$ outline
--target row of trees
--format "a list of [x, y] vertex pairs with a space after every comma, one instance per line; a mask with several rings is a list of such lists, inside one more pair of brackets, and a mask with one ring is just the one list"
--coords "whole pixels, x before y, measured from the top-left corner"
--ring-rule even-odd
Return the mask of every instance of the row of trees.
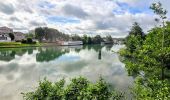
[[[43, 39], [47, 40], [49, 42], [53, 42], [57, 40], [58, 38], [58, 40], [62, 40], [69, 41], [67, 40], [79, 41], [83, 41], [84, 44], [99, 44], [105, 40], [109, 42], [113, 42], [113, 40], [111, 36], [109, 35], [105, 37], [104, 38], [99, 35], [97, 35], [93, 37], [87, 36], [88, 35], [83, 35], [82, 37], [78, 35], [75, 34], [71, 35], [66, 34], [62, 33], [57, 30], [52, 28], [43, 27], [39, 27], [35, 29], [35, 38], [37, 38], [41, 43], [43, 40]], [[33, 37], [34, 35], [32, 34], [26, 35], [29, 37]]]
[[170, 62], [170, 22], [165, 23], [166, 15], [167, 11], [163, 9], [161, 4], [160, 2], [158, 3], [153, 3], [150, 8], [158, 15], [159, 15], [162, 22], [162, 26], [158, 27], [155, 27], [149, 31], [145, 36], [142, 31], [142, 30], [138, 24], [134, 22], [134, 24], [129, 35], [126, 39], [126, 48], [125, 50], [121, 50], [120, 53], [124, 58], [124, 62], [129, 73], [129, 75], [132, 75], [135, 79], [135, 84], [133, 88], [132, 87], [133, 93], [134, 95], [137, 100], [170, 100], [170, 73], [169, 75], [170, 69], [169, 71], [170, 66], [169, 62]]

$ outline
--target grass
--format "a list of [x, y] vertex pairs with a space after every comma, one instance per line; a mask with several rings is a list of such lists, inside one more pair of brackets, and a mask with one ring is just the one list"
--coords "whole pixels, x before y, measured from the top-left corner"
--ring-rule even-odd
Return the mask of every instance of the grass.
[[11, 48], [16, 47], [34, 47], [43, 46], [43, 44], [42, 43], [30, 44], [23, 44], [19, 42], [0, 42], [0, 48], [9, 48], [13, 47]]

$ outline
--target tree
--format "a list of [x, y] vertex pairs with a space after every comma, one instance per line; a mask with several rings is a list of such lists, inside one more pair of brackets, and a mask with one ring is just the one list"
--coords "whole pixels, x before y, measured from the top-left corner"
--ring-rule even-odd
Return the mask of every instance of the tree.
[[[129, 45], [128, 47], [126, 43], [127, 49], [121, 51], [121, 55], [123, 54], [125, 58], [124, 62], [129, 73], [135, 77], [135, 84], [133, 87], [133, 91], [134, 97], [138, 100], [170, 100], [170, 90], [169, 77], [170, 77], [168, 68], [170, 67], [170, 45], [169, 47], [170, 41], [170, 25], [168, 22], [165, 24], [166, 15], [167, 11], [163, 9], [161, 3], [160, 2], [156, 3], [153, 3], [150, 8], [157, 14], [158, 14], [160, 18], [162, 21], [162, 26], [160, 27], [156, 27], [147, 32], [148, 33], [140, 46], [135, 46], [136, 49], [133, 52], [129, 53], [131, 51], [128, 49]], [[127, 40], [131, 42], [129, 42], [130, 45], [131, 43], [135, 44], [138, 40], [135, 35], [131, 35], [129, 36], [134, 36]]]
[[129, 53], [133, 53], [136, 49], [141, 47], [144, 40], [144, 36], [145, 37], [143, 32], [142, 29], [136, 21], [131, 28], [131, 29], [128, 36], [126, 37], [125, 42], [127, 49], [131, 52]]
[[93, 39], [94, 40], [92, 40], [94, 44], [100, 44], [103, 40], [100, 35], [96, 35]]
[[11, 39], [12, 42], [15, 38], [14, 34], [13, 33], [9, 33], [9, 36]]
[[[154, 3], [150, 6], [150, 10], [151, 8], [154, 12], [154, 13], [158, 15], [162, 21], [163, 28], [162, 29], [162, 46], [161, 50], [162, 50], [161, 56], [162, 60], [161, 63], [162, 61], [162, 74], [164, 74], [164, 65], [165, 53], [164, 49], [165, 35], [165, 20], [167, 17], [166, 18], [167, 11], [164, 9], [163, 8], [161, 3], [159, 1], [158, 3]], [[164, 77], [161, 78], [164, 79]]]
[[89, 35], [87, 38], [87, 42], [88, 44], [92, 44], [92, 39]]
[[71, 36], [72, 40], [75, 41], [81, 41], [82, 40], [80, 36], [76, 34], [75, 34]]
[[35, 38], [35, 34], [31, 33], [28, 33], [24, 35], [26, 36], [24, 37], [29, 38]]
[[42, 41], [45, 36], [45, 32], [43, 28], [41, 27], [39, 27], [35, 29], [35, 35], [37, 39], [41, 42], [42, 42]]
[[107, 35], [109, 36], [106, 36], [106, 40], [109, 42], [113, 42], [112, 36], [111, 35]]
[[88, 39], [87, 35], [83, 35], [82, 39], [83, 43], [84, 44], [88, 44], [87, 37]]
[[138, 35], [142, 37], [144, 37], [144, 33], [143, 33], [142, 29], [137, 22], [134, 22], [132, 27], [129, 33], [129, 35], [136, 35], [134, 36]]

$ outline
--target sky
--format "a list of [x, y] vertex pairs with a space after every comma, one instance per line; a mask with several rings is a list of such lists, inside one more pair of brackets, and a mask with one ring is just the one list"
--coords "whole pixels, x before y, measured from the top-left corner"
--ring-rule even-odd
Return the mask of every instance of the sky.
[[[158, 0], [4, 0], [0, 0], [0, 26], [6, 26], [14, 29], [14, 31], [29, 32], [29, 30], [32, 30], [37, 27], [46, 27], [55, 28], [64, 33], [69, 34], [77, 34], [81, 35], [85, 34], [94, 36], [98, 34], [103, 36], [110, 35], [114, 37], [123, 37], [127, 35], [131, 27], [134, 22], [138, 22], [144, 31], [146, 32], [157, 24], [153, 19], [158, 18], [148, 7], [154, 2], [158, 2]], [[160, 0], [164, 8], [170, 11], [170, 5], [169, 7], [170, 0]], [[167, 14], [168, 20], [170, 17], [170, 13]]]

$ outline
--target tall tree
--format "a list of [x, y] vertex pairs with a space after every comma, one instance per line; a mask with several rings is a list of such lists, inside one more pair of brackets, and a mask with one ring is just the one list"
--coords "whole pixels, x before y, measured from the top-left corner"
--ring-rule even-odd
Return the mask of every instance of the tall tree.
[[113, 40], [111, 35], [107, 35], [109, 36], [106, 36], [106, 40], [109, 42], [112, 42]]
[[144, 37], [144, 33], [142, 29], [137, 22], [134, 22], [132, 27], [129, 33], [129, 35], [136, 35], [134, 36], [138, 35], [142, 37]]
[[35, 29], [35, 35], [37, 39], [41, 42], [42, 42], [42, 41], [45, 36], [45, 32], [43, 28], [41, 27], [39, 27]]
[[154, 13], [158, 15], [162, 21], [163, 28], [162, 29], [162, 50], [161, 48], [162, 52], [161, 57], [162, 58], [161, 63], [162, 61], [162, 79], [164, 79], [164, 69], [165, 65], [164, 67], [165, 63], [164, 65], [165, 54], [166, 56], [164, 48], [165, 36], [165, 20], [167, 17], [166, 18], [167, 11], [164, 9], [163, 8], [161, 3], [159, 1], [158, 3], [154, 3], [150, 6], [150, 10], [151, 8], [154, 12]]
[[103, 39], [100, 35], [96, 35], [93, 39], [93, 43], [98, 44], [100, 44], [103, 40]]
[[15, 38], [14, 34], [13, 33], [9, 33], [9, 36], [11, 39], [12, 42]]

